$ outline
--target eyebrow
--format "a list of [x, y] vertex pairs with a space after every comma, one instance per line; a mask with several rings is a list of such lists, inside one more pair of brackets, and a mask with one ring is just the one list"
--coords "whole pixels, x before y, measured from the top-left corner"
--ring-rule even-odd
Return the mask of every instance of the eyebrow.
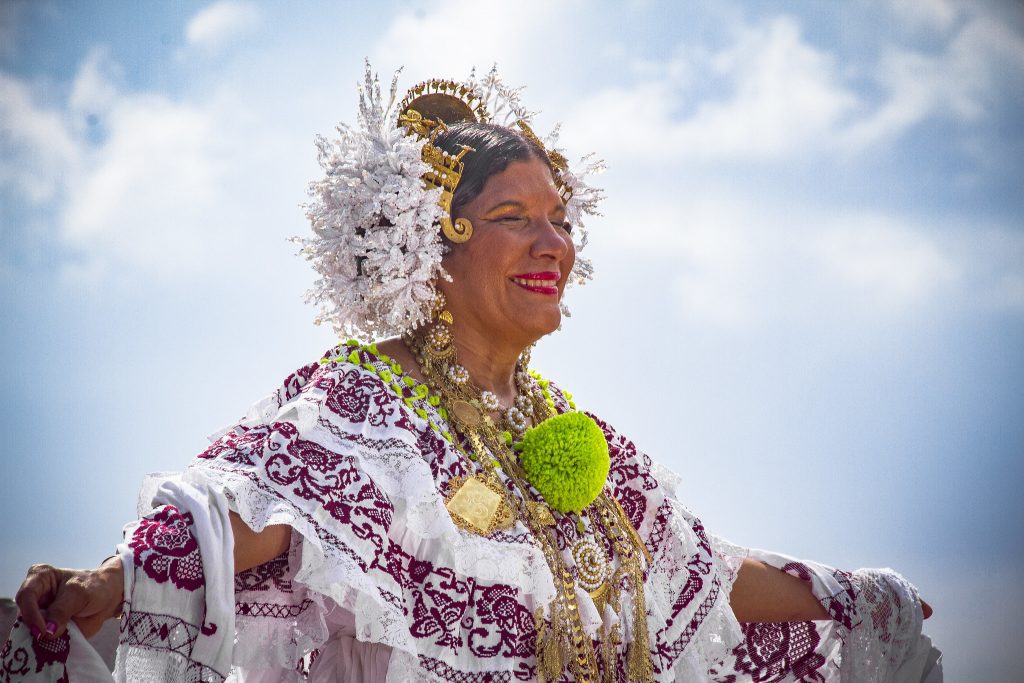
[[[517, 209], [522, 209], [525, 205], [521, 202], [513, 200], [509, 200], [500, 203], [490, 208], [484, 212], [484, 215], [489, 215], [497, 211], [508, 208]], [[553, 211], [565, 210], [564, 204], [559, 203], [558, 207], [553, 207]]]

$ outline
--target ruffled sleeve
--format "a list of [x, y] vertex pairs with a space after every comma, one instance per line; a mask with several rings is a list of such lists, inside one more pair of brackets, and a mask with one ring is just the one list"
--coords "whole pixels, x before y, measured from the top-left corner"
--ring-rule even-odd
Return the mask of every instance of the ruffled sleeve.
[[490, 539], [463, 532], [452, 523], [439, 490], [451, 477], [467, 474], [466, 465], [447, 437], [439, 412], [423, 400], [416, 385], [387, 369], [387, 363], [361, 348], [342, 348], [346, 356], [302, 369], [278, 393], [253, 407], [244, 421], [224, 432], [182, 475], [190, 485], [221, 494], [246, 524], [256, 532], [271, 524], [286, 524], [294, 531], [289, 555], [235, 577], [236, 644], [232, 661], [245, 670], [272, 667], [290, 671], [308, 664], [311, 655], [331, 638], [327, 614], [338, 607], [354, 616], [354, 638], [392, 648], [390, 675], [405, 670], [420, 678], [444, 678], [450, 672], [510, 675], [532, 655], [534, 636], [532, 610], [554, 598], [554, 584], [542, 554], [522, 525]]
[[741, 629], [732, 612], [728, 599], [742, 556], [717, 544], [707, 533], [700, 519], [679, 502], [675, 495], [676, 475], [658, 465], [631, 442], [599, 418], [594, 417], [605, 433], [611, 457], [609, 481], [614, 496], [643, 540], [651, 556], [645, 586], [652, 657], [655, 675], [658, 681], [708, 680], [707, 662], [719, 651], [736, 646], [742, 639]]
[[[852, 573], [762, 550], [744, 548], [707, 533], [699, 519], [678, 501], [679, 476], [639, 451], [632, 442], [598, 419], [610, 446], [612, 465], [609, 480], [618, 499], [653, 556], [646, 584], [653, 659], [658, 680], [729, 681], [847, 681], [916, 683], [941, 680], [941, 655], [922, 631], [921, 601], [914, 586], [890, 569], [860, 569]], [[832, 618], [828, 621], [742, 624], [736, 620], [728, 600], [731, 589], [744, 558], [759, 560], [804, 580]]]

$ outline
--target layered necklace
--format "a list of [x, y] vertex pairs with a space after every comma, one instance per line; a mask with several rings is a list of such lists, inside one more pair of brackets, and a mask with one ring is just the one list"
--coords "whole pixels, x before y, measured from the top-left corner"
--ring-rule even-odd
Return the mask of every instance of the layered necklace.
[[[562, 514], [552, 509], [529, 481], [514, 447], [527, 430], [558, 414], [549, 392], [529, 372], [529, 349], [518, 360], [514, 375], [517, 394], [512, 406], [502, 414], [498, 397], [473, 385], [467, 372], [458, 362], [450, 328], [452, 317], [441, 296], [434, 312], [434, 324], [405, 334], [403, 339], [417, 361], [430, 389], [439, 398], [441, 413], [462, 437], [453, 441], [473, 476], [455, 477], [447, 483], [446, 506], [455, 524], [467, 531], [486, 536], [512, 527], [519, 519], [527, 526], [541, 549], [553, 576], [556, 594], [546, 619], [544, 606], [535, 610], [537, 678], [543, 683], [558, 680], [567, 667], [577, 681], [596, 683], [599, 679], [598, 655], [602, 660], [605, 681], [616, 681], [618, 647], [623, 642], [619, 622], [604, 618], [607, 605], [619, 616], [623, 589], [633, 593], [632, 639], [627, 648], [626, 675], [631, 681], [653, 681], [643, 584], [645, 559], [650, 562], [649, 552], [615, 498], [604, 491], [575, 518], [580, 540], [570, 550], [576, 569], [576, 578], [559, 549], [556, 526]], [[591, 596], [603, 621], [597, 650], [584, 628], [576, 595], [577, 581]], [[604, 547], [587, 536], [584, 518], [588, 519], [592, 536], [602, 535], [620, 562], [614, 570]], [[517, 495], [505, 483], [510, 481]]]

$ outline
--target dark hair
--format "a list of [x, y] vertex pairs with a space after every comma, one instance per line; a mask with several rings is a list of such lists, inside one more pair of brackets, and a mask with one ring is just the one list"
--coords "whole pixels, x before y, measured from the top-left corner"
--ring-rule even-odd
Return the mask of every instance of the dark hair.
[[550, 167], [550, 161], [542, 148], [515, 130], [491, 123], [459, 122], [452, 125], [435, 139], [434, 144], [450, 154], [457, 154], [460, 150], [459, 145], [465, 145], [474, 149], [463, 157], [464, 166], [461, 179], [453, 196], [452, 215], [456, 214], [468, 203], [477, 197], [490, 177], [505, 170], [510, 163], [535, 158], [542, 160]]

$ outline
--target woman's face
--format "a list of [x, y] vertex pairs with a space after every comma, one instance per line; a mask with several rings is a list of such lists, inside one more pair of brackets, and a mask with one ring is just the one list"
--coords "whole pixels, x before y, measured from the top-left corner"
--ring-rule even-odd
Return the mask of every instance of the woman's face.
[[474, 229], [471, 240], [454, 246], [442, 263], [454, 281], [439, 283], [455, 319], [456, 334], [475, 334], [487, 342], [513, 344], [523, 347], [558, 328], [561, 316], [559, 302], [575, 259], [575, 249], [565, 217], [565, 210], [548, 166], [541, 160], [533, 158], [510, 163], [504, 171], [490, 177], [479, 195], [463, 207], [456, 217], [470, 219]]

